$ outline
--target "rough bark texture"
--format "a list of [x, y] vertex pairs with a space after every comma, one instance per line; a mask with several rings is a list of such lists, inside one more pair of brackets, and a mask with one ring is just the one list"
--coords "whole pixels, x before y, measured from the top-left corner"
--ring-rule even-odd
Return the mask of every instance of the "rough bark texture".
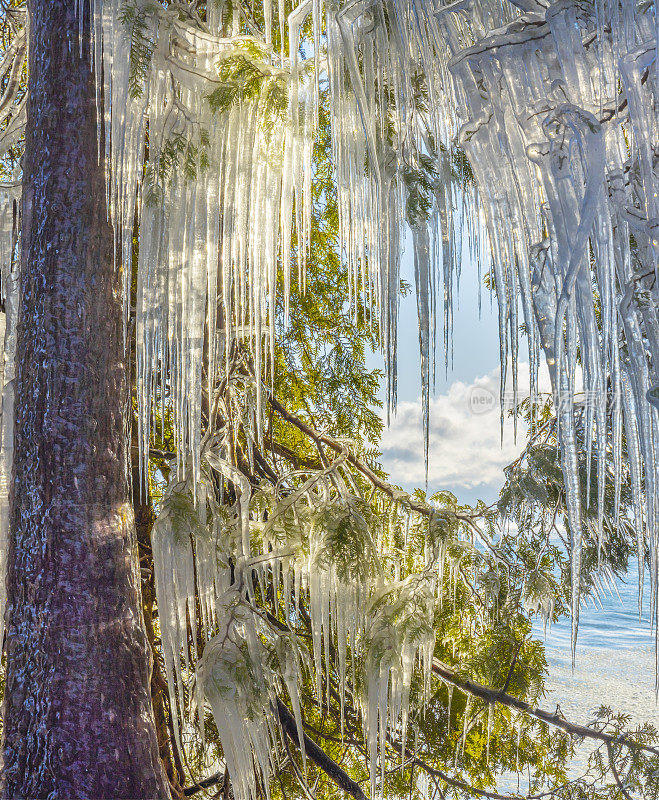
[[112, 261], [112, 232], [107, 222], [103, 165], [98, 163], [95, 95], [88, 44], [89, 28], [85, 18], [82, 58], [74, 0], [33, 0], [31, 4], [29, 103], [25, 170], [21, 307], [19, 319], [14, 472], [12, 485], [7, 624], [7, 677], [5, 713], [3, 794], [5, 798], [130, 799], [170, 798], [160, 759], [150, 696], [150, 653], [143, 623], [133, 515], [128, 490], [127, 385], [122, 326], [120, 276]]

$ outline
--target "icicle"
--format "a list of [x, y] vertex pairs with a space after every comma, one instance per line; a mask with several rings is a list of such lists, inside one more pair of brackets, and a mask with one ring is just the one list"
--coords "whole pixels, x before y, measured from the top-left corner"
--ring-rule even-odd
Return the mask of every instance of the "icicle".
[[[273, 359], [275, 289], [281, 229], [284, 259], [290, 247], [293, 199], [298, 210], [298, 253], [305, 254], [310, 237], [311, 167], [314, 102], [308, 91], [309, 73], [296, 64], [300, 31], [293, 26], [291, 37], [292, 68], [285, 60], [276, 66], [267, 56], [271, 33], [271, 8], [265, 8], [266, 27], [261, 61], [254, 61], [266, 88], [279, 83], [290, 96], [289, 108], [272, 107], [266, 100], [268, 94], [212, 111], [210, 97], [219, 84], [216, 71], [246, 53], [239, 38], [232, 40], [221, 36], [221, 18], [213, 11], [209, 17], [213, 34], [173, 11], [140, 0], [122, 16], [122, 0], [97, 0], [95, 30], [97, 69], [102, 38], [105, 82], [107, 163], [111, 165], [109, 198], [119, 258], [130, 264], [135, 210], [140, 216], [137, 322], [138, 408], [142, 462], [146, 457], [153, 399], [166, 388], [157, 384], [168, 366], [174, 373], [172, 406], [182, 465], [189, 461], [196, 481], [199, 477], [202, 386], [201, 374], [206, 360], [207, 392], [213, 392], [218, 369], [215, 336], [220, 317], [226, 355], [235, 339], [246, 342], [258, 367]], [[132, 55], [142, 61], [138, 77], [131, 71], [130, 48], [137, 39], [140, 50]], [[256, 381], [256, 426], [261, 424], [261, 387]], [[149, 133], [149, 160], [145, 166], [142, 162], [147, 121]], [[211, 313], [218, 293], [224, 304], [220, 316]], [[204, 350], [204, 335], [210, 336], [210, 345]]]
[[490, 744], [493, 727], [494, 719], [494, 703], [488, 703], [487, 726], [487, 730], [486, 737], [487, 735], [486, 750], [486, 765], [490, 766], [489, 765], [490, 751]]
[[[618, 45], [588, 11], [570, 2], [536, 9], [539, 19], [477, 25], [484, 8], [495, 14], [494, 9], [480, 4], [457, 5], [441, 10], [440, 35], [455, 56], [448, 66], [456, 81], [455, 105], [463, 122], [461, 138], [479, 187], [492, 249], [500, 314], [502, 371], [509, 348], [514, 353], [514, 298], [519, 287], [527, 327], [537, 325], [556, 394], [572, 541], [574, 639], [577, 629], [581, 536], [580, 492], [574, 424], [572, 371], [578, 346], [583, 358], [586, 404], [585, 447], [590, 454], [592, 429], [598, 454], [598, 538], [601, 542], [607, 424], [603, 411], [607, 370], [612, 372], [613, 391], [619, 390], [621, 374], [632, 367], [637, 416], [645, 422], [638, 440], [640, 463], [633, 481], [637, 487], [643, 473], [650, 482], [650, 518], [654, 517], [657, 493], [654, 481], [657, 419], [642, 400], [649, 387], [646, 356], [632, 357], [636, 364], [621, 362], [618, 345], [622, 319], [616, 312], [616, 279], [622, 287], [629, 282], [629, 223], [644, 241], [634, 257], [645, 259], [646, 271], [657, 268], [645, 221], [656, 217], [656, 181], [642, 165], [641, 210], [623, 211], [636, 205], [633, 188], [617, 177], [627, 173], [624, 116], [613, 110], [620, 103], [615, 72]], [[648, 142], [657, 142], [656, 109], [649, 88], [641, 88], [639, 77], [655, 44], [646, 44], [624, 56], [620, 62], [630, 103], [629, 120], [639, 143], [638, 159], [648, 165]], [[643, 303], [633, 310], [624, 338], [630, 351], [645, 338], [651, 350], [657, 327], [657, 296], [646, 290]], [[613, 420], [616, 498], [620, 487], [620, 416], [630, 413], [619, 406]], [[647, 13], [639, 11], [628, 21], [639, 41], [651, 41], [654, 35]], [[602, 313], [601, 330], [595, 319], [591, 279], [595, 277]], [[440, 97], [433, 111], [451, 117]], [[533, 384], [536, 360], [530, 340], [529, 351]], [[645, 515], [639, 507], [638, 528], [641, 532]], [[654, 181], [653, 200], [647, 194], [648, 181]], [[585, 257], [592, 252], [595, 259], [594, 272]], [[536, 270], [530, 283], [527, 271], [531, 265]], [[600, 190], [606, 178], [609, 198]], [[459, 26], [468, 24], [472, 39]], [[486, 38], [484, 32], [494, 27], [499, 29]], [[589, 51], [597, 40], [597, 57]], [[536, 320], [529, 319], [529, 307], [534, 309]], [[587, 37], [597, 28], [599, 38]]]
[[430, 246], [427, 227], [413, 228], [415, 280], [419, 322], [419, 337], [421, 361], [422, 385], [422, 402], [424, 445], [424, 455], [426, 474], [426, 485], [428, 477], [429, 418], [430, 376], [430, 334], [431, 330], [430, 321], [430, 313], [429, 290], [431, 281], [430, 266]]
[[179, 720], [183, 711], [183, 677], [181, 671], [181, 652], [186, 668], [190, 669], [188, 642], [188, 621], [191, 628], [191, 646], [194, 666], [197, 651], [196, 600], [200, 602], [202, 623], [207, 631], [215, 615], [216, 557], [212, 533], [201, 521], [193, 503], [190, 488], [174, 479], [171, 484], [153, 528], [152, 539], [155, 579], [163, 650], [175, 735], [180, 746]]
[[463, 720], [462, 732], [460, 740], [456, 749], [456, 766], [459, 758], [463, 758], [469, 727], [469, 721], [472, 703], [472, 697], [469, 693], [466, 697], [466, 701]]
[[6, 603], [5, 582], [6, 561], [9, 541], [9, 491], [12, 471], [14, 427], [14, 392], [19, 294], [19, 265], [12, 256], [16, 245], [16, 222], [15, 217], [20, 191], [20, 184], [13, 187], [0, 187], [0, 268], [2, 296], [4, 303], [4, 314], [0, 315], [0, 385], [1, 389], [0, 440], [0, 642], [4, 635], [4, 612]]
[[[241, 606], [237, 590], [233, 588], [219, 599], [218, 606], [221, 611], [220, 633], [207, 643], [197, 671], [198, 697], [200, 712], [204, 699], [208, 700], [220, 734], [223, 752], [236, 796], [242, 800], [257, 800], [257, 774], [269, 797], [269, 777], [272, 767], [273, 733], [273, 697], [262, 646], [255, 629], [253, 616]], [[247, 641], [247, 649], [240, 646], [243, 641]]]
[[448, 687], [448, 697], [447, 720], [447, 736], [450, 735], [451, 729], [451, 718], [452, 702], [454, 687], [452, 683]]

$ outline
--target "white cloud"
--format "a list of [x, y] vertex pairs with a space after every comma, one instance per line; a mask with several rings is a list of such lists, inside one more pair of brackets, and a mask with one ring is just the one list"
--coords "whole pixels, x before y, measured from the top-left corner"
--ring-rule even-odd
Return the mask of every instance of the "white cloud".
[[[461, 381], [453, 382], [447, 393], [430, 400], [430, 415], [429, 489], [447, 488], [459, 495], [461, 490], [469, 490], [487, 499], [495, 496], [503, 481], [503, 467], [515, 459], [525, 445], [526, 427], [522, 422], [518, 424], [517, 439], [515, 443], [513, 421], [507, 416], [504, 423], [503, 445], [501, 439], [499, 395], [500, 367], [477, 379], [470, 386]], [[425, 480], [421, 401], [420, 397], [417, 401], [399, 403], [397, 413], [383, 433], [381, 445], [383, 451], [382, 462], [392, 481], [409, 488], [423, 485]], [[520, 363], [518, 370], [519, 397], [528, 396], [528, 363]], [[539, 391], [550, 391], [547, 370], [540, 372]]]

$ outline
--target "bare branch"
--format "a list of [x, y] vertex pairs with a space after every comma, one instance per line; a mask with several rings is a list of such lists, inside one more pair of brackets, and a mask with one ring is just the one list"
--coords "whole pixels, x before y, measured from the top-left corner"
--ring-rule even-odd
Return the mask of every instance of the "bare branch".
[[225, 777], [225, 770], [222, 770], [184, 789], [182, 794], [186, 797], [189, 797], [212, 786], [220, 785], [219, 790], [223, 789]]
[[[308, 800], [317, 800], [315, 795], [309, 787], [304, 775], [302, 773], [290, 750], [288, 740], [289, 737], [285, 734], [284, 739], [284, 743], [287, 755], [299, 783], [304, 793]], [[279, 718], [280, 723], [281, 725], [281, 718]]]
[[633, 800], [632, 796], [628, 792], [623, 784], [615, 763], [615, 755], [613, 745], [608, 741], [606, 745], [611, 770], [617, 785], [621, 793], [626, 800]]
[[511, 662], [507, 676], [504, 684], [500, 692], [507, 692], [510, 682], [514, 673], [514, 669], [517, 662], [518, 656], [524, 640], [521, 640], [518, 644]]

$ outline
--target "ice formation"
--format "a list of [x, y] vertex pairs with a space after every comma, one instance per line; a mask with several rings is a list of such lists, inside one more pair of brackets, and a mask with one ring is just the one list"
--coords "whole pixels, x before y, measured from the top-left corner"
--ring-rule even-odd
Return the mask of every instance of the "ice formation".
[[26, 116], [26, 103], [25, 88], [21, 80], [27, 53], [27, 36], [25, 13], [24, 9], [13, 9], [8, 27], [8, 44], [0, 59], [0, 78], [3, 87], [0, 96], [0, 156], [4, 160], [3, 179], [0, 183], [0, 297], [3, 308], [0, 316], [0, 577], [0, 642], [4, 639], [5, 576], [9, 517], [9, 486], [11, 475], [13, 452], [13, 430], [14, 362], [16, 350], [16, 330], [18, 310], [18, 284], [21, 188], [19, 168], [12, 165], [13, 158], [6, 159], [7, 152], [19, 143], [23, 134]]
[[[180, 710], [183, 697], [183, 684], [181, 656], [183, 650], [185, 668], [188, 672], [197, 662], [197, 601], [200, 609], [202, 633], [208, 636], [216, 619], [216, 599], [228, 583], [225, 564], [219, 563], [216, 543], [222, 521], [205, 477], [199, 480], [194, 492], [190, 489], [190, 476], [180, 481], [177, 474], [171, 479], [152, 532], [152, 543], [162, 645], [170, 696], [171, 708]], [[177, 713], [174, 720], [175, 734], [179, 736]], [[190, 628], [190, 643], [188, 646], [188, 624]]]
[[[388, 366], [389, 402], [395, 405], [397, 291], [405, 226], [412, 228], [426, 424], [438, 307], [439, 272], [443, 273], [444, 328], [450, 328], [452, 291], [463, 247], [455, 228], [468, 228], [470, 241], [488, 241], [499, 306], [502, 365], [511, 353], [515, 384], [519, 326], [526, 330], [533, 394], [541, 352], [549, 365], [555, 397], [570, 522], [575, 641], [578, 621], [583, 505], [596, 496], [602, 518], [606, 451], [615, 453], [615, 485], [620, 483], [623, 431], [633, 482], [638, 530], [644, 530], [652, 553], [653, 607], [656, 618], [658, 574], [657, 399], [657, 191], [656, 24], [653, 4], [521, 3], [460, 2], [447, 5], [410, 2], [301, 3], [286, 20], [279, 14], [281, 52], [272, 49], [272, 8], [265, 6], [265, 29], [240, 37], [236, 21], [214, 6], [205, 23], [176, 4], [165, 9], [152, 1], [105, 0], [97, 46], [104, 59], [112, 210], [124, 260], [130, 258], [135, 207], [141, 218], [138, 279], [138, 384], [142, 449], [147, 445], [152, 403], [164, 393], [158, 377], [171, 370], [179, 452], [198, 476], [203, 396], [236, 338], [250, 342], [256, 363], [267, 365], [271, 353], [278, 263], [283, 264], [283, 294], [288, 292], [293, 248], [302, 277], [309, 234], [312, 148], [320, 79], [327, 82], [343, 250], [350, 277], [350, 302], [360, 298], [377, 311]], [[577, 472], [574, 402], [585, 402], [588, 460], [595, 476], [583, 498]], [[582, 363], [585, 399], [575, 397], [576, 360]], [[252, 95], [235, 88], [239, 79], [250, 83]], [[147, 126], [148, 158], [142, 179]], [[473, 175], [474, 189], [460, 188]]]
[[[579, 485], [574, 411], [576, 402], [585, 403], [588, 456], [594, 451], [599, 519], [603, 512], [606, 452], [614, 451], [616, 489], [621, 479], [621, 439], [624, 428], [637, 512], [636, 529], [645, 532], [651, 555], [653, 619], [657, 614], [659, 497], [656, 464], [659, 435], [656, 396], [658, 381], [657, 255], [657, 149], [658, 129], [655, 10], [651, 4], [595, 4], [560, 2], [547, 6], [531, 3], [512, 21], [487, 17], [496, 12], [491, 4], [471, 3], [450, 5], [437, 14], [441, 40], [448, 47], [451, 97], [457, 111], [460, 141], [474, 171], [492, 247], [502, 335], [502, 357], [510, 349], [517, 356], [518, 303], [528, 336], [530, 362], [535, 371], [541, 348], [550, 369], [557, 412], [571, 534], [573, 647], [577, 636], [582, 539], [581, 505], [591, 500]], [[575, 367], [579, 358], [584, 375], [584, 397], [575, 399]]]
[[[184, 701], [183, 681], [193, 669], [198, 639], [206, 642], [196, 673], [198, 706], [207, 698], [216, 716], [238, 797], [254, 797], [254, 767], [267, 776], [277, 738], [272, 694], [244, 687], [286, 685], [301, 733], [298, 687], [306, 656], [264, 622], [247, 600], [253, 576], [277, 582], [292, 613], [302, 590], [309, 591], [313, 669], [321, 702], [331, 635], [337, 641], [341, 685], [360, 651], [367, 666], [363, 694], [373, 795], [388, 726], [406, 731], [411, 674], [418, 662], [428, 676], [433, 631], [404, 621], [431, 619], [438, 573], [459, 571], [444, 552], [430, 547], [412, 575], [391, 574], [377, 562], [382, 541], [371, 540], [372, 525], [341, 470], [341, 458], [285, 495], [256, 494], [232, 462], [232, 430], [212, 427], [235, 414], [257, 442], [262, 420], [263, 384], [225, 371], [239, 341], [266, 376], [272, 365], [276, 300], [281, 290], [285, 313], [294, 272], [303, 287], [310, 238], [314, 143], [322, 92], [327, 92], [342, 244], [353, 309], [361, 301], [375, 312], [387, 361], [389, 406], [396, 405], [397, 316], [401, 250], [408, 227], [413, 245], [426, 430], [436, 331], [442, 324], [448, 352], [453, 291], [464, 249], [491, 271], [498, 298], [503, 381], [509, 354], [516, 374], [521, 324], [526, 331], [533, 394], [541, 355], [547, 360], [553, 384], [569, 513], [573, 588], [573, 641], [577, 636], [584, 503], [597, 502], [601, 519], [606, 452], [613, 454], [615, 493], [619, 494], [624, 442], [632, 482], [640, 563], [646, 544], [651, 552], [652, 619], [659, 614], [659, 490], [656, 462], [659, 445], [659, 325], [657, 320], [659, 233], [659, 79], [656, 6], [645, 0], [513, 0], [461, 0], [447, 5], [429, 0], [304, 0], [286, 16], [283, 2], [264, 2], [258, 21], [236, 4], [209, 3], [205, 18], [193, 3], [146, 0], [93, 0], [95, 61], [109, 166], [108, 197], [120, 262], [132, 264], [136, 219], [139, 224], [136, 315], [139, 440], [144, 465], [156, 407], [174, 415], [178, 463], [153, 536], [161, 625], [172, 703]], [[0, 253], [6, 322], [0, 501], [5, 504], [11, 453], [10, 420], [18, 182], [1, 185]], [[18, 142], [26, 108], [15, 80], [25, 53], [25, 35], [19, 27], [0, 64], [7, 88], [0, 99], [0, 148]], [[236, 488], [230, 519], [222, 519], [204, 486], [209, 466]], [[583, 403], [593, 489], [580, 486], [574, 410]], [[232, 408], [216, 408], [218, 382], [235, 392]], [[202, 606], [203, 631], [188, 630], [197, 593]], [[576, 363], [583, 370], [583, 397], [576, 394]], [[125, 309], [130, 312], [130, 269], [126, 268]], [[544, 608], [550, 600], [538, 592], [528, 603]], [[258, 672], [265, 653], [273, 674]], [[231, 586], [227, 570], [231, 560], [237, 578]]]
[[[181, 651], [186, 675], [195, 674], [195, 704], [200, 716], [206, 700], [214, 715], [237, 796], [249, 800], [255, 796], [254, 771], [263, 777], [265, 786], [280, 745], [277, 733], [277, 695], [287, 689], [301, 742], [303, 738], [300, 691], [303, 675], [314, 676], [318, 703], [330, 702], [330, 671], [335, 674], [343, 704], [348, 675], [361, 689], [357, 697], [365, 724], [371, 772], [371, 796], [375, 798], [383, 787], [385, 742], [388, 731], [399, 731], [404, 748], [409, 724], [413, 675], [419, 666], [422, 678], [421, 705], [429, 698], [435, 634], [432, 622], [439, 589], [440, 562], [449, 561], [441, 535], [432, 540], [420, 555], [412, 544], [405, 550], [405, 563], [413, 563], [411, 574], [401, 575], [400, 565], [390, 568], [393, 538], [397, 527], [411, 522], [407, 511], [389, 503], [390, 529], [384, 529], [364, 499], [351, 493], [344, 471], [347, 453], [338, 456], [327, 468], [295, 483], [294, 476], [285, 476], [279, 488], [265, 484], [254, 492], [227, 459], [231, 444], [225, 434], [204, 442], [201, 458], [202, 474], [210, 467], [241, 487], [239, 496], [224, 517], [211, 509], [208, 530], [203, 534], [190, 528], [199, 525], [199, 511], [195, 512], [192, 480], [172, 478], [153, 536], [161, 629], [173, 707], [184, 697]], [[301, 613], [301, 597], [307, 596], [312, 639], [309, 653], [295, 635], [274, 624], [249, 601], [257, 585], [263, 595], [282, 596], [288, 620]], [[201, 596], [210, 599], [208, 621], [199, 632], [185, 626], [186, 605], [194, 602], [194, 576], [204, 572], [197, 542], [200, 537], [213, 548], [220, 567], [216, 581], [200, 587]], [[201, 659], [196, 663], [196, 633], [201, 633], [205, 642]], [[233, 583], [227, 564], [233, 559]], [[197, 507], [208, 507], [205, 498]]]
[[[274, 55], [267, 41], [251, 36], [227, 36], [220, 29], [220, 8], [211, 4], [207, 24], [202, 24], [191, 10], [187, 19], [176, 4], [165, 10], [154, 1], [126, 3], [121, 0], [106, 0], [98, 19], [97, 64], [103, 64], [108, 164], [113, 164], [110, 180], [110, 205], [123, 264], [131, 262], [134, 217], [139, 213], [140, 237], [137, 294], [137, 364], [140, 441], [143, 454], [149, 439], [151, 410], [165, 392], [163, 375], [171, 375], [172, 405], [182, 465], [190, 455], [194, 475], [198, 478], [202, 421], [202, 393], [215, 384], [218, 368], [236, 340], [250, 342], [256, 363], [269, 367], [274, 333], [278, 264], [290, 265], [293, 230], [291, 223], [294, 208], [298, 269], [303, 271], [310, 226], [311, 157], [313, 142], [313, 86], [308, 65]], [[304, 18], [302, 6], [293, 13], [292, 30]], [[210, 344], [204, 354], [204, 331]], [[289, 274], [283, 284], [287, 296]]]
[[[657, 86], [655, 10], [650, 3], [523, 2], [515, 5], [465, 0], [448, 5], [425, 2], [304, 2], [278, 22], [282, 47], [272, 49], [272, 7], [264, 5], [265, 28], [240, 37], [237, 22], [215, 8], [204, 23], [174, 5], [163, 11], [159, 4], [106, 2], [102, 20], [110, 157], [112, 210], [124, 260], [130, 258], [135, 208], [140, 216], [137, 325], [141, 445], [145, 453], [153, 404], [164, 393], [158, 377], [171, 371], [180, 469], [191, 463], [194, 493], [201, 471], [203, 405], [236, 339], [249, 344], [255, 363], [267, 367], [272, 350], [277, 271], [281, 263], [286, 307], [293, 251], [302, 284], [309, 236], [312, 152], [321, 80], [327, 84], [342, 243], [353, 308], [359, 300], [376, 311], [387, 361], [389, 404], [396, 404], [396, 324], [401, 251], [407, 225], [412, 233], [426, 425], [442, 276], [446, 343], [450, 327], [453, 285], [460, 268], [464, 228], [476, 257], [489, 247], [499, 306], [502, 366], [511, 354], [515, 386], [521, 324], [526, 331], [533, 395], [541, 353], [549, 365], [557, 414], [571, 537], [573, 648], [578, 630], [582, 541], [582, 507], [595, 497], [602, 518], [606, 452], [614, 453], [616, 493], [621, 481], [624, 437], [632, 479], [640, 559], [646, 542], [651, 552], [653, 618], [657, 619], [659, 574], [657, 455], [658, 322], [657, 317]], [[368, 654], [364, 712], [373, 794], [387, 726], [405, 726], [411, 669], [418, 657], [428, 664], [432, 638], [405, 641], [395, 612], [406, 586], [342, 576], [326, 556], [333, 515], [350, 514], [348, 492], [335, 497], [318, 475], [304, 484], [262, 528], [261, 556], [251, 554], [252, 524], [241, 509], [239, 552], [243, 565], [260, 556], [280, 578], [291, 607], [301, 587], [309, 591], [314, 671], [320, 701], [330, 635]], [[266, 696], [260, 725], [242, 732], [250, 740], [224, 743], [247, 799], [253, 791], [245, 772], [253, 764], [267, 774], [266, 741], [274, 735]], [[225, 713], [213, 686], [213, 662], [223, 677], [242, 658], [228, 633], [222, 645], [215, 638], [198, 676], [217, 715]], [[594, 489], [579, 484], [575, 404], [585, 402], [586, 444]], [[171, 624], [172, 650], [186, 649], [185, 628]], [[259, 436], [261, 386], [256, 382], [253, 427]], [[167, 574], [171, 581], [182, 566], [190, 577], [190, 551]], [[581, 362], [584, 397], [576, 397], [575, 368]], [[311, 516], [305, 554], [301, 504]], [[239, 74], [255, 88], [250, 94], [234, 87]], [[137, 48], [144, 62], [136, 68], [127, 56]], [[346, 674], [346, 651], [339, 647], [339, 672]], [[235, 635], [245, 627], [220, 620]], [[229, 714], [245, 713], [238, 698]], [[143, 163], [148, 126], [148, 159]], [[224, 102], [232, 90], [238, 101]]]
[[[177, 3], [164, 8], [153, 0], [97, 0], [96, 63], [103, 66], [110, 206], [123, 263], [131, 261], [134, 213], [140, 220], [137, 315], [140, 445], [147, 447], [153, 403], [163, 394], [159, 376], [170, 373], [180, 453], [191, 457], [196, 476], [199, 468], [202, 395], [213, 382], [234, 341], [250, 342], [255, 361], [268, 369], [274, 333], [277, 272], [281, 265], [285, 313], [294, 266], [303, 286], [310, 232], [313, 139], [317, 126], [320, 77], [327, 86], [338, 196], [340, 232], [349, 277], [349, 303], [360, 299], [376, 313], [388, 362], [389, 406], [396, 405], [396, 326], [402, 245], [407, 222], [413, 232], [424, 383], [424, 404], [427, 409], [434, 355], [439, 267], [444, 264], [445, 296], [451, 298], [455, 262], [460, 256], [452, 210], [458, 201], [459, 178], [429, 116], [424, 79], [406, 64], [402, 53], [414, 49], [384, 25], [384, 11], [372, 5], [373, 26], [365, 25], [362, 3], [322, 7], [307, 0], [279, 20], [280, 52], [273, 50], [271, 8], [266, 9], [264, 30], [238, 36], [238, 21], [221, 6], [211, 5], [206, 21]], [[204, 353], [204, 332], [210, 345]]]

